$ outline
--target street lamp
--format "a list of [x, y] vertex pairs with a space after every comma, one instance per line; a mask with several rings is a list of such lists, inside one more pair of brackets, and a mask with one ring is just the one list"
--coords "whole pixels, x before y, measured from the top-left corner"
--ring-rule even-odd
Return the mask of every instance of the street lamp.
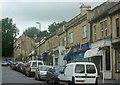
[[[41, 23], [39, 22], [37, 22], [35, 23], [39, 25], [39, 32], [38, 33], [42, 32], [41, 31]], [[39, 55], [40, 53], [40, 47], [38, 47], [39, 51]], [[40, 34], [39, 37], [41, 37]]]
[[39, 25], [39, 31], [41, 31], [41, 23], [39, 22], [37, 22], [35, 23]]

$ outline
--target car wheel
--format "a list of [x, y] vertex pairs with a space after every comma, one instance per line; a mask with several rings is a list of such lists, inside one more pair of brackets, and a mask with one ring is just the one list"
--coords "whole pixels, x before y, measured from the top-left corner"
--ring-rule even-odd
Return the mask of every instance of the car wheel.
[[98, 80], [96, 80], [95, 85], [98, 85]]
[[36, 76], [35, 79], [36, 80], [37, 80]]
[[70, 81], [69, 80], [68, 85], [74, 85], [76, 84], [72, 81]]
[[39, 75], [37, 77], [38, 82], [39, 81], [41, 80], [41, 79]]
[[46, 80], [46, 83], [49, 83], [49, 80]]
[[28, 73], [27, 71], [27, 77], [31, 76], [30, 75], [29, 71]]

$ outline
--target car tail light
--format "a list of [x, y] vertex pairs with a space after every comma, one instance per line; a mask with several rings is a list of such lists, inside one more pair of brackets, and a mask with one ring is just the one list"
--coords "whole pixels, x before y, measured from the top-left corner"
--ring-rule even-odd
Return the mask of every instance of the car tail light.
[[30, 70], [31, 72], [31, 67]]
[[58, 78], [58, 76], [55, 77]]

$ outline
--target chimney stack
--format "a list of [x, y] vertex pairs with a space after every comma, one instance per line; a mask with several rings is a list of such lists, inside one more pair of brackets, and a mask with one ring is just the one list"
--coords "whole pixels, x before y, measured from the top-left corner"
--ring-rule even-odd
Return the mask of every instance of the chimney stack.
[[82, 4], [80, 7], [81, 14], [83, 14], [87, 12], [87, 11], [91, 9], [91, 6]]

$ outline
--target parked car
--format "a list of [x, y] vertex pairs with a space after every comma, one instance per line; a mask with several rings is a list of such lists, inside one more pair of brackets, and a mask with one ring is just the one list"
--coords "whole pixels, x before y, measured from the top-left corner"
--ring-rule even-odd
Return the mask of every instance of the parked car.
[[22, 69], [22, 73], [25, 74], [27, 63], [23, 65]]
[[53, 66], [52, 68], [48, 69], [47, 74], [46, 83], [51, 83], [55, 85], [59, 84], [59, 76], [63, 70], [64, 68], [64, 66]]
[[35, 75], [35, 71], [36, 71], [39, 65], [44, 65], [44, 62], [40, 60], [31, 60], [33, 61], [29, 61], [26, 67], [25, 74], [25, 75], [29, 77], [29, 76], [33, 75], [34, 76]]
[[8, 60], [7, 63], [8, 66], [11, 66], [12, 62], [11, 60]]
[[19, 63], [23, 63], [21, 62], [16, 62], [16, 64], [14, 70], [18, 71], [18, 67]]
[[15, 70], [15, 67], [17, 63], [15, 62], [14, 61], [11, 65], [11, 69], [14, 70]]
[[43, 66], [39, 66], [37, 70], [35, 72], [35, 80], [46, 80], [46, 78], [47, 72], [49, 68], [52, 68], [52, 66], [44, 65]]
[[4, 60], [1, 64], [1, 66], [7, 66], [7, 62], [5, 61]]
[[64, 70], [59, 77], [60, 81], [60, 83], [65, 83], [66, 81], [69, 85], [80, 84], [89, 84], [87, 85], [92, 84], [98, 85], [96, 84], [98, 84], [98, 80], [97, 69], [94, 63], [90, 62], [73, 62], [75, 63], [71, 63], [67, 64]]
[[18, 63], [17, 70], [17, 71], [22, 72], [22, 68], [24, 65], [24, 63], [22, 62], [20, 63]]

